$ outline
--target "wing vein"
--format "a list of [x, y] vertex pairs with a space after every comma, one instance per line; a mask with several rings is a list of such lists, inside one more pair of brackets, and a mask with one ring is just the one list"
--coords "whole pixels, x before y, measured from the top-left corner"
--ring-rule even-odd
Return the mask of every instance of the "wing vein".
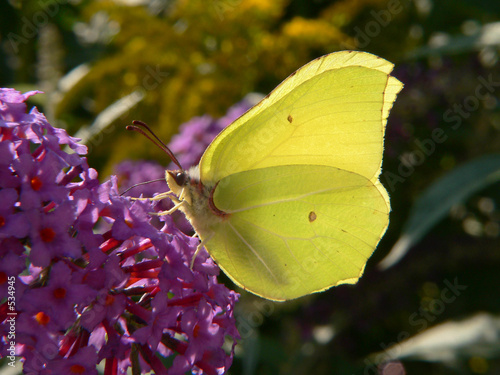
[[228, 225], [233, 231], [236, 235], [251, 251], [257, 259], [261, 262], [272, 277], [275, 281], [277, 286], [278, 284], [279, 286], [279, 282], [278, 280], [272, 271], [268, 266], [266, 263], [258, 253], [252, 246], [230, 222], [228, 222]]

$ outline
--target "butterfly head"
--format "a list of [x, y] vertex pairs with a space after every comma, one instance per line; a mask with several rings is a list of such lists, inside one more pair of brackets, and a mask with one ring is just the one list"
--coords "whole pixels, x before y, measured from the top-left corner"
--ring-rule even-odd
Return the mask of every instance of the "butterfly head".
[[175, 195], [179, 197], [186, 186], [189, 182], [189, 179], [185, 171], [181, 170], [175, 170], [173, 171], [167, 170], [165, 174], [165, 178], [170, 189]]
[[191, 203], [190, 197], [194, 194], [207, 195], [203, 186], [200, 181], [199, 171], [199, 167], [193, 167], [187, 170], [167, 170], [165, 176], [168, 185], [171, 191], [176, 195], [185, 199], [190, 203]]
[[185, 172], [186, 171], [179, 170], [171, 171], [167, 170], [166, 172], [166, 176], [165, 176], [168, 184], [171, 189], [175, 192], [174, 189], [178, 189], [181, 188], [187, 184], [188, 178]]

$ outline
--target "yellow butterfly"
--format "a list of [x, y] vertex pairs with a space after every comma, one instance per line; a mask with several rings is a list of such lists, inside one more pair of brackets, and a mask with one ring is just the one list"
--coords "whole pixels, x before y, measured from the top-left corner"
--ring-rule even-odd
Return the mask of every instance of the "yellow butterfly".
[[170, 197], [176, 205], [168, 214], [179, 208], [184, 212], [207, 250], [220, 267], [238, 286], [264, 298], [280, 301], [296, 298], [341, 284], [354, 284], [362, 276], [366, 263], [388, 226], [390, 207], [388, 194], [378, 179], [381, 171], [385, 125], [396, 95], [403, 87], [402, 83], [390, 75], [394, 64], [371, 54], [352, 51], [341, 51], [315, 59], [292, 74], [259, 103], [222, 131], [208, 147], [197, 166], [188, 170], [166, 171], [166, 178], [171, 191], [156, 198]]

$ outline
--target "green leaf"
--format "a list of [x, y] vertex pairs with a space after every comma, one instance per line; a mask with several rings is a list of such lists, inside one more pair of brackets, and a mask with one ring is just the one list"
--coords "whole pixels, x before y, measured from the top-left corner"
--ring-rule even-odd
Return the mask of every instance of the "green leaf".
[[429, 231], [435, 225], [446, 216], [452, 206], [465, 200], [487, 186], [500, 180], [500, 153], [477, 158], [453, 170], [433, 183], [416, 201], [410, 212], [410, 216], [403, 229], [402, 234], [389, 253], [379, 264], [379, 268], [384, 270], [395, 264], [407, 253], [410, 248], [421, 240]]
[[447, 321], [427, 329], [391, 347], [387, 348], [382, 353], [375, 353], [369, 356], [370, 362], [376, 363], [399, 359], [420, 360], [432, 362], [441, 362], [452, 366], [461, 364], [471, 357], [494, 358], [499, 355], [500, 349], [497, 338], [500, 333], [500, 316], [485, 313], [478, 313], [459, 321]]

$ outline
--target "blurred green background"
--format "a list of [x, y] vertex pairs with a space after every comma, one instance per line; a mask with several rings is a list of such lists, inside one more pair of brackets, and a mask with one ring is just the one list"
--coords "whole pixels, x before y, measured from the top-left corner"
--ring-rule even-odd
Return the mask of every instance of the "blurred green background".
[[33, 101], [53, 124], [83, 138], [89, 147], [89, 164], [98, 170], [103, 181], [117, 162], [127, 159], [151, 159], [167, 165], [170, 161], [141, 137], [123, 130], [135, 118], [149, 123], [167, 143], [180, 124], [205, 113], [218, 118], [251, 91], [266, 94], [298, 67], [323, 54], [346, 49], [369, 51], [397, 64], [393, 74], [405, 84], [388, 121], [382, 179], [391, 197], [392, 212], [389, 229], [368, 265], [361, 282], [285, 303], [272, 303], [243, 292], [237, 310], [238, 327], [243, 338], [237, 348], [231, 374], [500, 374], [500, 365], [500, 45], [500, 2], [496, 0], [349, 0], [333, 1], [311, 0], [126, 0], [104, 1], [78, 0], [9, 0], [0, 2], [0, 79], [2, 87], [13, 87], [23, 91], [38, 89], [45, 92]]

